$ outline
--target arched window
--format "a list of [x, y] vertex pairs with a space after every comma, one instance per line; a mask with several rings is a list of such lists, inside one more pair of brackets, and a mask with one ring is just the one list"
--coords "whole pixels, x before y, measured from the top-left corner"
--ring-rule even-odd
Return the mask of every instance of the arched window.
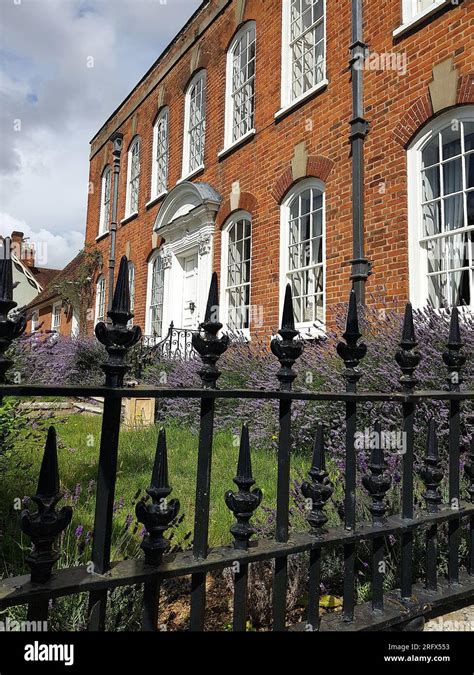
[[283, 0], [282, 55], [282, 106], [287, 105], [303, 97], [320, 85], [326, 80], [325, 31], [325, 0]]
[[166, 106], [159, 114], [154, 125], [153, 134], [153, 155], [152, 178], [152, 186], [151, 195], [152, 199], [159, 196], [167, 191], [169, 148], [169, 136], [168, 132], [169, 116], [169, 111]]
[[[129, 288], [130, 306], [130, 310], [133, 314], [134, 310], [135, 298], [135, 268], [134, 264], [129, 261], [128, 265], [129, 279]], [[133, 316], [128, 323], [129, 327], [133, 326]]]
[[228, 51], [227, 60], [227, 90], [226, 113], [225, 148], [241, 139], [254, 129], [255, 99], [255, 74], [256, 52], [256, 26], [254, 21], [245, 24], [237, 33]]
[[325, 228], [324, 205], [324, 184], [316, 179], [306, 179], [296, 185], [286, 198], [282, 206], [281, 223], [281, 300], [283, 300], [286, 285], [290, 282], [292, 289], [296, 322], [299, 329], [306, 328], [312, 333], [318, 331], [318, 324], [324, 324], [325, 320]]
[[129, 147], [128, 156], [127, 186], [126, 201], [126, 217], [138, 212], [139, 181], [140, 177], [140, 138], [136, 136]]
[[148, 308], [148, 319], [147, 324], [149, 334], [155, 338], [162, 337], [163, 329], [163, 311], [164, 289], [164, 274], [163, 261], [160, 253], [153, 256], [149, 263], [149, 290], [148, 295], [149, 299]]
[[96, 297], [95, 320], [95, 324], [105, 321], [106, 293], [106, 283], [104, 275], [100, 275], [97, 281], [96, 286]]
[[222, 267], [221, 272], [223, 299], [222, 305], [225, 313], [223, 321], [231, 331], [239, 331], [247, 333], [250, 327], [251, 241], [251, 216], [245, 212], [237, 212], [229, 220], [222, 231]]
[[200, 70], [193, 78], [187, 90], [185, 98], [185, 123], [183, 157], [183, 177], [189, 176], [204, 167], [205, 132], [206, 126], [206, 71]]
[[412, 301], [419, 307], [428, 304], [436, 308], [467, 305], [474, 306], [474, 106], [454, 109], [437, 118], [427, 127], [422, 130], [409, 149], [408, 165], [410, 256], [410, 293]]
[[110, 212], [111, 194], [111, 189], [112, 171], [110, 166], [107, 166], [102, 173], [101, 186], [101, 201], [100, 206], [99, 229], [98, 236], [102, 235], [109, 231]]

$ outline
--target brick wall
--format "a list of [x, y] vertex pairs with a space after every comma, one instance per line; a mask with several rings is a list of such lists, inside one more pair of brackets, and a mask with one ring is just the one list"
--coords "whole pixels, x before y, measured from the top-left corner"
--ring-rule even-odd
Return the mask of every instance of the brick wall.
[[[90, 181], [95, 191], [89, 197], [86, 241], [95, 243], [99, 219], [101, 176], [105, 164], [112, 164], [110, 134], [116, 129], [124, 134], [117, 219], [124, 219], [126, 186], [127, 148], [135, 134], [141, 135], [141, 168], [138, 216], [117, 228], [117, 259], [126, 252], [135, 265], [135, 322], [144, 326], [147, 277], [146, 261], [153, 248], [152, 229], [161, 202], [145, 207], [150, 198], [153, 122], [161, 105], [169, 105], [170, 143], [169, 190], [181, 177], [185, 85], [198, 67], [207, 67], [207, 118], [205, 170], [191, 180], [209, 182], [224, 198], [216, 222], [214, 268], [220, 272], [220, 228], [229, 212], [233, 182], [240, 181], [241, 209], [251, 205], [253, 235], [252, 250], [252, 304], [264, 306], [264, 335], [277, 326], [279, 310], [279, 202], [293, 181], [291, 168], [296, 146], [308, 157], [306, 174], [322, 178], [326, 184], [326, 293], [327, 321], [331, 323], [331, 306], [347, 299], [352, 251], [351, 162], [348, 136], [351, 113], [351, 86], [348, 63], [351, 34], [350, 2], [327, 1], [327, 74], [329, 85], [281, 119], [274, 117], [280, 106], [281, 36], [281, 1], [214, 2], [200, 12], [191, 27], [185, 32], [94, 138], [91, 148]], [[433, 66], [451, 57], [460, 77], [458, 103], [474, 102], [472, 80], [474, 69], [474, 3], [469, 0], [447, 8], [416, 29], [394, 40], [391, 32], [401, 24], [401, 2], [383, 0], [365, 3], [364, 37], [372, 52], [406, 53], [407, 74], [393, 70], [365, 71], [365, 107], [370, 126], [365, 155], [365, 227], [366, 255], [373, 263], [373, 273], [366, 286], [369, 303], [373, 293], [390, 307], [406, 302], [408, 294], [406, 143], [432, 113], [429, 92]], [[256, 20], [257, 41], [255, 137], [220, 160], [217, 153], [223, 148], [226, 48], [241, 20]], [[109, 249], [109, 235], [97, 242], [106, 262]], [[221, 7], [196, 44], [193, 37]]]

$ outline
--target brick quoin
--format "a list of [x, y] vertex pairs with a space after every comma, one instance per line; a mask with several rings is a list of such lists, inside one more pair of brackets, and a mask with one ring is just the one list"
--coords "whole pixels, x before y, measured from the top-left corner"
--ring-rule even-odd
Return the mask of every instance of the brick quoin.
[[[251, 304], [264, 307], [263, 325], [251, 330], [252, 334], [266, 339], [280, 322], [280, 203], [294, 182], [292, 169], [296, 146], [304, 145], [307, 158], [306, 175], [319, 177], [325, 184], [326, 206], [326, 322], [331, 327], [336, 304], [346, 302], [351, 285], [349, 262], [352, 258], [352, 170], [349, 138], [352, 104], [351, 83], [348, 62], [351, 39], [351, 3], [326, 2], [326, 51], [328, 84], [282, 116], [274, 116], [281, 107], [281, 51], [282, 5], [280, 0], [237, 2], [233, 0], [212, 0], [198, 10], [193, 19], [104, 124], [91, 141], [89, 182], [93, 189], [88, 199], [86, 242], [100, 248], [106, 269], [110, 243], [108, 234], [97, 241], [100, 206], [101, 176], [104, 166], [113, 162], [111, 136], [116, 130], [124, 134], [119, 187], [116, 261], [127, 252], [135, 267], [135, 323], [144, 327], [149, 255], [161, 242], [153, 233], [153, 226], [164, 199], [149, 204], [152, 163], [153, 124], [162, 105], [169, 106], [169, 160], [168, 191], [172, 190], [182, 177], [184, 90], [192, 75], [201, 67], [207, 70], [207, 106], [205, 168], [189, 180], [209, 184], [223, 198], [216, 218], [213, 251], [213, 269], [221, 273], [221, 227], [231, 214], [231, 195], [238, 180], [240, 193], [239, 207], [252, 213], [252, 263]], [[401, 25], [401, 1], [364, 2], [364, 38], [371, 52], [405, 54], [407, 66], [405, 75], [395, 70], [364, 70], [365, 116], [371, 125], [365, 144], [365, 252], [374, 269], [367, 283], [367, 302], [399, 309], [409, 297], [407, 178], [407, 144], [434, 115], [429, 89], [435, 66], [450, 57], [459, 78], [457, 106], [474, 103], [474, 2], [448, 6], [418, 26], [395, 39], [392, 32]], [[246, 142], [219, 157], [224, 145], [226, 78], [226, 50], [241, 22], [256, 21], [256, 56], [255, 135]], [[121, 224], [125, 211], [127, 148], [137, 133], [141, 138], [139, 209], [136, 217]], [[243, 5], [241, 16], [235, 11]]]

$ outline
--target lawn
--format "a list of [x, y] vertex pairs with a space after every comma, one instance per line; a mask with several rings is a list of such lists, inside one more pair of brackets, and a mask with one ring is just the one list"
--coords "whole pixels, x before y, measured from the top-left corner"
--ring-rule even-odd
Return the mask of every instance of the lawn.
[[[58, 451], [61, 486], [66, 493], [66, 499], [59, 503], [59, 507], [65, 503], [73, 504], [74, 513], [73, 520], [67, 536], [72, 538], [78, 527], [82, 527], [84, 535], [93, 528], [95, 488], [91, 481], [96, 481], [101, 429], [101, 418], [93, 415], [73, 415], [57, 420]], [[122, 427], [120, 437], [116, 491], [116, 509], [114, 515], [114, 537], [116, 558], [123, 555], [122, 535], [127, 518], [133, 521], [126, 533], [133, 532], [135, 521], [135, 503], [145, 492], [150, 480], [158, 432], [157, 426], [128, 431]], [[180, 514], [185, 517], [175, 530], [174, 542], [183, 545], [185, 541], [190, 542], [193, 528], [198, 437], [196, 433], [172, 425], [166, 429], [170, 485], [174, 488], [170, 497], [178, 498], [181, 504]], [[236, 472], [238, 455], [238, 439], [230, 432], [215, 432], [213, 448], [209, 541], [211, 546], [231, 543], [232, 537], [228, 530], [235, 518], [225, 505], [224, 494], [228, 489], [237, 489], [232, 480]], [[10, 463], [9, 476], [5, 482], [7, 489], [4, 499], [11, 504], [15, 498], [34, 494], [42, 455], [41, 447], [30, 441], [16, 445], [14, 464]], [[276, 505], [277, 471], [276, 456], [273, 451], [260, 449], [252, 452], [252, 465], [256, 485], [262, 489], [264, 496], [262, 506], [272, 508]], [[295, 454], [292, 461], [292, 476], [299, 479], [309, 468], [308, 459]], [[19, 528], [12, 518], [8, 528], [14, 541], [19, 541]], [[265, 509], [260, 508], [260, 519], [266, 519]], [[18, 538], [13, 535], [16, 527]], [[68, 541], [65, 548], [70, 549]]]

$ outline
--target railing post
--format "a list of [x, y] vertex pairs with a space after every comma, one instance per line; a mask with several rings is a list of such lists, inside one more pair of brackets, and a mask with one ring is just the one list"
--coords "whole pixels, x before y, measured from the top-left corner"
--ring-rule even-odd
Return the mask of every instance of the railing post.
[[[201, 402], [195, 511], [193, 553], [196, 559], [207, 558], [209, 519], [211, 470], [215, 404], [214, 398], [201, 397]], [[218, 287], [217, 274], [213, 272], [204, 320], [200, 325], [199, 333], [193, 334], [192, 340], [194, 349], [200, 354], [203, 364], [199, 372], [204, 389], [216, 389], [220, 372], [215, 364], [228, 347], [229, 341], [228, 336], [216, 337], [223, 325], [219, 322]], [[190, 625], [192, 631], [202, 631], [204, 626], [206, 595], [206, 573], [194, 573], [192, 577], [191, 610]]]
[[[439, 457], [435, 420], [431, 417], [428, 426], [426, 449], [426, 454], [424, 460], [424, 465], [420, 471], [420, 476], [424, 483], [426, 489], [423, 495], [428, 513], [437, 513], [442, 500], [439, 485], [443, 479], [444, 473], [441, 467], [441, 461]], [[437, 538], [438, 528], [436, 524], [428, 525], [426, 536], [426, 589], [432, 591], [436, 591], [438, 586], [437, 581]]]
[[[358, 370], [359, 363], [365, 356], [367, 349], [364, 343], [359, 343], [361, 336], [359, 329], [356, 292], [353, 288], [350, 293], [346, 329], [343, 335], [344, 341], [337, 344], [337, 353], [343, 359], [346, 369], [344, 373], [346, 384], [346, 392], [351, 393], [356, 393], [357, 383], [363, 374]], [[347, 401], [346, 406], [346, 443], [345, 476], [344, 525], [346, 531], [353, 532], [356, 527], [356, 462], [355, 437], [357, 426], [357, 408], [355, 402]], [[354, 617], [355, 591], [355, 560], [356, 548], [354, 543], [344, 544], [344, 579], [343, 602], [343, 621], [352, 622]]]
[[[251, 489], [255, 482], [252, 472], [248, 425], [243, 425], [240, 444], [237, 474], [233, 480], [238, 488], [238, 492], [227, 491], [225, 495], [226, 504], [236, 517], [237, 521], [230, 530], [234, 537], [234, 547], [238, 550], [248, 550], [249, 540], [256, 531], [249, 521], [263, 499], [263, 492], [258, 488]], [[247, 592], [248, 574], [248, 564], [239, 562], [234, 578], [234, 596], [233, 631], [245, 631], [246, 625]]]
[[[413, 313], [411, 304], [407, 303], [405, 311], [400, 348], [395, 357], [402, 372], [399, 380], [405, 393], [412, 394], [418, 381], [414, 375], [416, 369], [419, 364], [421, 357], [417, 349], [413, 319]], [[405, 445], [404, 450], [402, 472], [402, 518], [412, 520], [414, 515], [413, 504], [414, 439], [414, 403], [408, 402], [402, 404], [403, 414], [403, 430]], [[408, 601], [412, 595], [413, 571], [412, 567], [413, 559], [413, 533], [410, 529], [401, 534], [401, 598]]]
[[[324, 527], [328, 519], [324, 511], [326, 504], [333, 494], [333, 486], [326, 471], [324, 439], [324, 426], [319, 422], [315, 437], [311, 467], [308, 473], [310, 480], [302, 482], [301, 491], [305, 499], [309, 501], [310, 511], [307, 519], [312, 533], [316, 539], [322, 539], [324, 532]], [[321, 573], [321, 545], [310, 550], [310, 553], [307, 625], [314, 631], [319, 630], [320, 579]]]
[[[164, 429], [160, 429], [150, 487], [146, 491], [152, 500], [152, 504], [147, 504], [143, 501], [139, 501], [136, 506], [136, 515], [138, 522], [143, 523], [147, 532], [141, 545], [145, 553], [145, 562], [154, 567], [160, 567], [164, 553], [168, 550], [170, 542], [163, 535], [179, 512], [180, 505], [178, 499], [167, 500], [172, 490], [169, 484], [166, 438]], [[144, 584], [144, 614], [142, 624], [142, 631], [157, 631], [159, 596], [161, 581], [158, 579]]]
[[[113, 519], [113, 506], [115, 490], [119, 436], [121, 416], [121, 397], [110, 398], [106, 393], [104, 400], [96, 497], [92, 559], [95, 573], [103, 574], [109, 570]], [[96, 337], [106, 348], [109, 360], [101, 366], [105, 373], [105, 385], [111, 388], [122, 387], [124, 376], [128, 369], [126, 362], [127, 351], [141, 339], [141, 330], [138, 326], [128, 327], [128, 323], [133, 316], [130, 307], [128, 268], [127, 257], [122, 256], [111, 309], [107, 312], [112, 324], [98, 323], [95, 329]], [[89, 630], [103, 630], [105, 626], [105, 619], [107, 600], [107, 590], [90, 593], [89, 606]]]
[[[370, 509], [372, 516], [372, 523], [374, 527], [382, 526], [386, 521], [387, 502], [385, 498], [386, 492], [390, 489], [392, 482], [391, 477], [387, 474], [383, 448], [382, 431], [381, 426], [378, 421], [374, 426], [376, 441], [375, 447], [371, 449], [370, 461], [368, 466], [370, 473], [363, 476], [362, 483], [372, 499]], [[384, 537], [377, 537], [372, 540], [372, 611], [382, 611], [384, 607], [383, 591], [384, 569]]]
[[[460, 401], [451, 399], [450, 404], [449, 433], [449, 503], [451, 509], [459, 511], [460, 505]], [[461, 370], [465, 363], [467, 358], [463, 350], [463, 343], [461, 339], [458, 308], [454, 306], [451, 313], [449, 337], [446, 351], [443, 355], [443, 360], [448, 370], [448, 386], [450, 391], [460, 391], [460, 386], [462, 382]], [[450, 584], [459, 584], [459, 552], [461, 528], [461, 518], [455, 518], [449, 521], [448, 529], [449, 533], [448, 578]]]
[[[289, 525], [289, 497], [291, 434], [291, 399], [280, 399], [279, 410], [278, 472], [277, 495], [276, 529], [275, 536], [278, 542], [284, 542], [288, 541]], [[277, 374], [280, 385], [280, 392], [290, 392], [297, 373], [293, 369], [293, 365], [300, 356], [303, 350], [303, 342], [295, 339], [299, 334], [295, 327], [292, 295], [290, 283], [286, 287], [281, 326], [278, 335], [271, 342], [272, 353], [280, 360], [281, 367]], [[278, 631], [285, 631], [286, 601], [288, 574], [287, 556], [280, 556], [275, 559], [275, 572], [273, 590], [273, 630]]]

